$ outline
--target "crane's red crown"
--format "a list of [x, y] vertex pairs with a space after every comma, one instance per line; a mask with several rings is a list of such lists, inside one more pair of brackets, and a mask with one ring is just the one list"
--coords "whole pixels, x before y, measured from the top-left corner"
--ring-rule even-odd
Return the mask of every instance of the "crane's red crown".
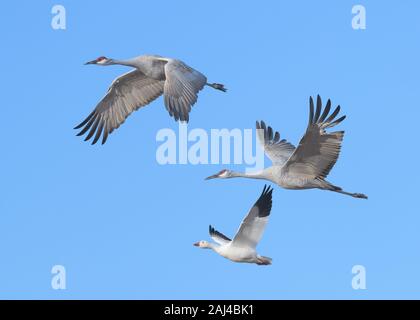
[[97, 58], [96, 61], [99, 62], [103, 60], [107, 60], [108, 59], [104, 56], [101, 56]]

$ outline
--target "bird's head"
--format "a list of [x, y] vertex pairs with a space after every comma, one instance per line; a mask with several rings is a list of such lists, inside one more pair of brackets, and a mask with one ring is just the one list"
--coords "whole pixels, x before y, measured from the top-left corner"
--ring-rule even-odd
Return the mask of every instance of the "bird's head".
[[112, 60], [113, 59], [109, 59], [104, 56], [101, 56], [94, 60], [86, 62], [85, 65], [91, 64], [102, 65], [107, 65], [111, 64]]
[[207, 180], [219, 178], [225, 179], [226, 178], [231, 178], [232, 176], [232, 171], [225, 169], [223, 170], [222, 170], [216, 174], [210, 176], [204, 179]]
[[210, 248], [210, 246], [208, 242], [204, 240], [202, 240], [193, 244], [194, 246], [199, 247], [204, 249], [208, 248], [206, 249]]

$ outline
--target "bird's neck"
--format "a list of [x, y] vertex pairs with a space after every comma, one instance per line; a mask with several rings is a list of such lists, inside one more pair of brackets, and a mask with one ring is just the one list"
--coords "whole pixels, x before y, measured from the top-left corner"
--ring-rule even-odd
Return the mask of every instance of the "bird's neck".
[[217, 244], [210, 242], [209, 241], [206, 248], [214, 250], [214, 251], [218, 252], [218, 250], [219, 246]]
[[121, 65], [133, 67], [137, 68], [137, 61], [135, 59], [131, 59], [123, 60], [112, 59], [109, 64], [112, 65]]
[[233, 172], [231, 173], [231, 177], [238, 177], [254, 179], [268, 179], [269, 181], [269, 176], [266, 168], [262, 170], [253, 172]]

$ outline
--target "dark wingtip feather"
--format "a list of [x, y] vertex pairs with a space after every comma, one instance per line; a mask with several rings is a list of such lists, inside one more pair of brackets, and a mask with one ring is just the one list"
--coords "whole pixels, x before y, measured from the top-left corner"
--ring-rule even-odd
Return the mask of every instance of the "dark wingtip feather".
[[310, 102], [309, 100], [310, 107], [309, 120], [309, 124], [312, 124], [313, 122], [314, 108], [314, 104], [312, 96], [310, 96]]
[[97, 131], [93, 141], [92, 144], [96, 144], [96, 143], [99, 139], [103, 131], [104, 126], [104, 122], [102, 121], [100, 124], [100, 125]]
[[106, 129], [105, 128], [101, 144], [104, 145], [107, 140], [108, 136], [108, 130]]
[[227, 241], [232, 241], [231, 239], [223, 234], [216, 230], [215, 229], [215, 228], [210, 225], [209, 226], [209, 232], [210, 236], [214, 236], [218, 237]]
[[96, 131], [100, 122], [101, 122], [101, 118], [99, 117], [97, 117], [95, 122], [94, 123], [87, 136], [86, 137], [85, 141], [89, 140], [92, 137]]
[[318, 122], [322, 107], [322, 101], [320, 95], [317, 95], [317, 100], [316, 109], [314, 117], [313, 122]]
[[346, 115], [343, 115], [343, 116], [333, 122], [329, 124], [328, 124], [327, 128], [330, 128], [335, 126], [342, 122], [346, 117]]
[[337, 122], [340, 122], [346, 119], [346, 117], [348, 116], [344, 115], [342, 117], [337, 120]]
[[338, 105], [331, 115], [324, 121], [327, 122], [327, 123], [332, 121], [339, 113], [341, 109], [340, 105]]
[[331, 105], [331, 101], [332, 100], [328, 99], [327, 103], [321, 116], [319, 119], [320, 124], [321, 123], [325, 120], [328, 115], [330, 111]]
[[77, 135], [78, 136], [80, 136], [86, 133], [91, 127], [95, 120], [95, 117], [92, 117], [89, 121], [84, 127]]
[[269, 126], [268, 125], [267, 131], [267, 135], [268, 141], [271, 141], [273, 137], [273, 131], [271, 127]]
[[267, 185], [264, 185], [263, 190], [260, 196], [260, 197], [264, 195], [267, 188]]
[[265, 130], [266, 126], [265, 122], [263, 121], [261, 121], [261, 128]]
[[322, 100], [320, 95], [318, 93], [317, 98], [317, 107], [320, 106], [318, 107], [322, 107]]
[[260, 196], [255, 205], [259, 208], [259, 217], [265, 217], [269, 216], [271, 211], [272, 205], [272, 195], [273, 189], [269, 186], [265, 185], [263, 190]]
[[90, 112], [92, 113], [88, 115], [88, 117], [75, 127], [72, 129], [76, 129], [76, 130], [81, 128], [91, 119], [95, 112], [94, 110], [93, 112]]

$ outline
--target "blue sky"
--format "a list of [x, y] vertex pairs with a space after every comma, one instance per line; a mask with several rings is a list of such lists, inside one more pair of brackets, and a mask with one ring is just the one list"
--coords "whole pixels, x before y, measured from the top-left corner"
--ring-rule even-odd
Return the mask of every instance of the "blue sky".
[[[355, 31], [351, 26], [351, 10], [356, 1], [244, 1], [240, 2], [210, 1], [119, 1], [114, 4], [101, 1], [26, 1], [3, 3], [0, 21], [2, 73], [1, 177], [0, 218], [0, 298], [161, 298], [165, 299], [226, 298], [268, 299], [293, 298], [419, 298], [420, 243], [418, 201], [418, 155], [417, 146], [420, 92], [418, 88], [420, 46], [418, 13], [420, 6], [417, 1], [360, 1], [367, 9], [367, 29]], [[348, 190], [369, 194], [369, 201], [364, 201], [320, 190], [288, 191], [275, 186], [271, 219], [258, 249], [260, 253], [273, 258], [273, 265], [266, 267], [233, 263], [210, 252], [192, 247], [193, 242], [208, 238], [208, 224], [232, 237], [241, 220], [261, 192], [264, 182], [240, 179], [207, 181], [202, 179], [226, 166], [219, 165], [159, 165], [156, 161], [156, 133], [163, 128], [179, 129], [168, 115], [161, 98], [134, 114], [112, 135], [104, 146], [92, 146], [76, 136], [73, 127], [88, 115], [114, 78], [129, 69], [121, 66], [102, 68], [82, 64], [101, 55], [116, 58], [127, 58], [147, 53], [179, 58], [205, 74], [211, 81], [224, 83], [229, 89], [227, 94], [208, 89], [202, 91], [191, 115], [190, 128], [253, 128], [256, 120], [264, 119], [292, 143], [298, 142], [306, 127], [309, 96], [318, 94], [341, 106], [347, 118], [340, 126], [346, 133], [340, 158], [328, 179]], [[52, 290], [50, 269], [55, 265], [66, 266], [67, 290]], [[67, 11], [67, 30], [53, 30], [51, 9], [54, 4], [64, 5]], [[358, 263], [366, 267], [367, 290], [353, 290], [351, 268]], [[242, 170], [244, 166], [232, 164], [231, 169]]]

